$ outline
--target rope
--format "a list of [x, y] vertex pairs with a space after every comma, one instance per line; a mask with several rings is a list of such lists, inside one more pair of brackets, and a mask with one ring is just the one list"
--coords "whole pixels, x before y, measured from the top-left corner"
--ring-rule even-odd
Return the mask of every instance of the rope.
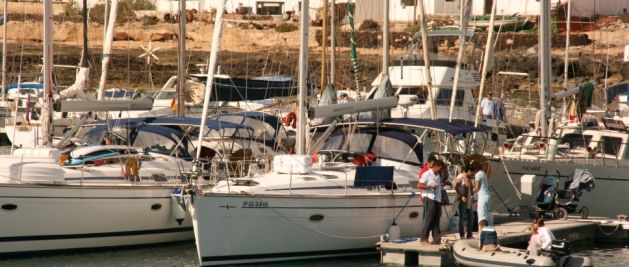
[[520, 199], [518, 200], [522, 200], [522, 195], [517, 188], [514, 183], [512, 178], [509, 172], [505, 163], [504, 164], [504, 159], [503, 155], [500, 154], [499, 157], [505, 171], [505, 173], [506, 173], [510, 183], [514, 189], [515, 192], [517, 197]]

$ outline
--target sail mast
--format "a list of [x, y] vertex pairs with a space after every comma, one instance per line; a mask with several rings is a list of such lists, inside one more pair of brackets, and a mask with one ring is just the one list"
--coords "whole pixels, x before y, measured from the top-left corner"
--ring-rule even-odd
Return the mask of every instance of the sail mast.
[[193, 167], [194, 172], [198, 170], [198, 161], [201, 156], [201, 149], [203, 141], [203, 135], [208, 114], [208, 110], [213, 86], [214, 76], [216, 72], [217, 61], [221, 43], [223, 24], [223, 15], [225, 11], [225, 6], [226, 0], [220, 0], [217, 10], [212, 38], [212, 44], [210, 58], [208, 65], [207, 79], [205, 87], [204, 103], [203, 108], [200, 128], [195, 160], [197, 161]]
[[[564, 69], [564, 88], [568, 88], [569, 84], [568, 85], [569, 76], [568, 78], [569, 64], [569, 50], [570, 46], [571, 24], [571, 0], [567, 0], [566, 23], [566, 29], [565, 46]], [[567, 109], [566, 104], [566, 100], [564, 97], [562, 108], [562, 118], [565, 118]]]
[[186, 33], [185, 29], [186, 23], [186, 13], [185, 15], [186, 7], [185, 0], [179, 0], [179, 19], [178, 56], [177, 98], [176, 114], [180, 117], [185, 115], [184, 95], [186, 82], [186, 72], [187, 66], [185, 60], [185, 55]]
[[51, 139], [52, 107], [52, 68], [53, 64], [52, 49], [52, 39], [53, 35], [52, 28], [53, 21], [52, 0], [44, 0], [44, 16], [43, 51], [43, 76], [44, 100], [42, 110], [42, 118], [41, 122], [42, 130], [42, 145], [46, 147], [51, 147]]
[[551, 21], [550, 10], [551, 6], [550, 1], [540, 1], [540, 29], [539, 33], [540, 51], [540, 102], [541, 118], [540, 122], [541, 136], [542, 138], [547, 137], [548, 131], [547, 118], [549, 95], [551, 84], [551, 69], [550, 40], [551, 30], [550, 25]]
[[457, 56], [457, 61], [455, 69], [452, 91], [451, 96], [450, 106], [449, 113], [449, 122], [452, 122], [453, 117], [456, 98], [458, 91], [458, 86], [460, 75], [460, 71], [463, 58], [465, 50], [467, 29], [468, 22], [471, 12], [471, 8], [472, 0], [462, 0], [462, 12], [460, 18], [460, 22], [461, 32], [459, 36], [459, 50]]
[[491, 15], [489, 24], [485, 50], [483, 60], [483, 65], [481, 73], [481, 78], [477, 104], [476, 109], [474, 126], [478, 127], [481, 115], [481, 102], [483, 94], [486, 81], [486, 77], [488, 72], [489, 62], [491, 58], [493, 47], [492, 47], [494, 35], [494, 24], [497, 4], [497, 0], [494, 0], [492, 4]]
[[430, 61], [429, 56], [429, 47], [427, 29], [425, 14], [424, 0], [419, 0], [420, 18], [420, 29], [422, 40], [422, 48], [424, 63], [424, 69], [423, 74], [426, 85], [427, 83], [428, 99], [428, 103], [430, 103], [430, 107], [431, 117], [433, 120], [436, 119], [436, 110], [434, 98], [433, 94], [434, 94], [432, 82], [431, 69]]
[[107, 78], [108, 66], [110, 61], [111, 45], [112, 47], [114, 29], [116, 21], [117, 12], [118, 0], [111, 0], [111, 4], [108, 22], [107, 24], [105, 37], [103, 45], [103, 52], [102, 59], [101, 74], [97, 98], [99, 100], [103, 100], [105, 87]]
[[7, 28], [8, 4], [8, 0], [4, 0], [3, 11], [3, 32], [2, 55], [2, 87], [1, 100], [4, 101], [6, 100], [5, 92], [6, 88], [6, 84], [7, 66], [6, 62], [7, 58], [7, 50], [8, 52], [7, 43], [7, 36], [8, 32]]
[[336, 38], [336, 24], [335, 20], [336, 14], [336, 7], [335, 0], [331, 0], [331, 7], [332, 5], [331, 11], [330, 32], [331, 45], [330, 60], [330, 83], [334, 85], [335, 81], [335, 60]]
[[299, 103], [297, 119], [298, 124], [296, 146], [296, 153], [303, 156], [306, 152], [305, 145], [306, 118], [305, 114], [306, 110], [305, 102], [307, 97], [307, 82], [306, 84], [308, 68], [308, 44], [309, 22], [309, 16], [308, 12], [309, 8], [309, 0], [302, 0], [302, 9], [300, 21], [300, 28], [301, 32], [300, 39], [299, 71], [298, 77], [299, 81], [299, 92], [298, 101]]
[[383, 76], [389, 74], [389, 43], [390, 39], [389, 35], [390, 31], [389, 26], [389, 0], [384, 0], [383, 3], [384, 4], [383, 8], [384, 12], [383, 25], [383, 55], [382, 70]]
[[323, 0], [323, 12], [322, 17], [323, 15], [322, 24], [322, 43], [321, 66], [321, 91], [324, 90], [327, 84], [327, 65], [326, 67], [327, 61], [327, 43], [328, 23], [327, 19], [328, 15], [328, 0]]

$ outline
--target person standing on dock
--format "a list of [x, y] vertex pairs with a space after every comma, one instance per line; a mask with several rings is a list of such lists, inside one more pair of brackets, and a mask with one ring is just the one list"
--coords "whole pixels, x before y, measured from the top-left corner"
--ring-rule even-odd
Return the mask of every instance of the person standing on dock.
[[442, 194], [441, 180], [438, 174], [445, 165], [442, 160], [435, 160], [429, 170], [428, 170], [422, 174], [419, 183], [419, 187], [422, 191], [422, 196], [424, 200], [423, 211], [424, 209], [424, 217], [420, 239], [420, 244], [428, 244], [429, 233], [432, 232], [433, 244], [440, 244], [441, 240], [441, 235], [439, 225], [441, 214], [441, 192]]
[[488, 177], [483, 169], [481, 164], [473, 160], [470, 163], [474, 168], [476, 172], [475, 176], [475, 180], [474, 193], [478, 194], [477, 208], [478, 216], [478, 221], [487, 220], [490, 226], [493, 226], [493, 216], [491, 216], [490, 207], [491, 193], [489, 188]]
[[[472, 233], [474, 220], [472, 208], [472, 195], [473, 186], [472, 182], [475, 171], [473, 165], [467, 163], [462, 166], [462, 172], [455, 178], [455, 189], [457, 193], [459, 221], [459, 233], [461, 239], [469, 239], [473, 237]], [[464, 229], [467, 228], [467, 231]]]

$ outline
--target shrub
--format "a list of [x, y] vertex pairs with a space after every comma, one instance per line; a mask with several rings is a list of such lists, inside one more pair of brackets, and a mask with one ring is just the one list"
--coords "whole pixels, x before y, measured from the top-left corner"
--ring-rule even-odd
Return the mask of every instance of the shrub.
[[283, 23], [279, 25], [275, 28], [276, 31], [281, 33], [284, 32], [290, 32], [298, 30], [298, 26], [294, 24], [288, 23]]
[[81, 10], [76, 2], [72, 3], [66, 3], [63, 8], [64, 13], [66, 16], [73, 17], [79, 16], [82, 14]]
[[407, 25], [404, 29], [405, 33], [406, 32], [414, 33], [419, 31], [420, 29], [420, 25], [418, 24], [407, 24]]
[[358, 31], [368, 31], [373, 30], [378, 31], [380, 30], [380, 26], [378, 22], [375, 21], [370, 19], [367, 19], [363, 21], [359, 27]]
[[[118, 11], [116, 21], [122, 23], [136, 19], [135, 10], [153, 10], [156, 8], [154, 4], [148, 0], [123, 0], [118, 3]], [[105, 5], [103, 4], [98, 4], [90, 9], [90, 15], [91, 21], [96, 22], [102, 23], [104, 20], [105, 13], [104, 15]]]

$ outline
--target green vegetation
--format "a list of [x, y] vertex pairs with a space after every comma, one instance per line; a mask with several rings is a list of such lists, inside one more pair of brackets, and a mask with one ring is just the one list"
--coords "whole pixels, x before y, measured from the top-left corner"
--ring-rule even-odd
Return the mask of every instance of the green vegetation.
[[290, 32], [298, 30], [298, 26], [294, 24], [290, 23], [282, 23], [275, 28], [276, 31], [281, 33], [284, 32]]
[[80, 16], [82, 13], [76, 2], [72, 3], [67, 3], [65, 4], [63, 9], [65, 16], [73, 17], [78, 16]]
[[408, 25], [404, 28], [404, 32], [408, 32], [413, 33], [418, 32], [420, 29], [420, 25], [418, 24], [406, 24]]
[[361, 31], [378, 31], [380, 30], [380, 26], [378, 22], [375, 21], [370, 19], [365, 19], [361, 24], [358, 30]]
[[[116, 20], [121, 23], [129, 21], [135, 20], [136, 18], [134, 11], [139, 10], [155, 10], [156, 8], [154, 4], [149, 0], [124, 0], [119, 2], [118, 7], [118, 11]], [[105, 16], [105, 4], [98, 4], [91, 8], [90, 13], [90, 18], [92, 22], [96, 22], [103, 23]]]

